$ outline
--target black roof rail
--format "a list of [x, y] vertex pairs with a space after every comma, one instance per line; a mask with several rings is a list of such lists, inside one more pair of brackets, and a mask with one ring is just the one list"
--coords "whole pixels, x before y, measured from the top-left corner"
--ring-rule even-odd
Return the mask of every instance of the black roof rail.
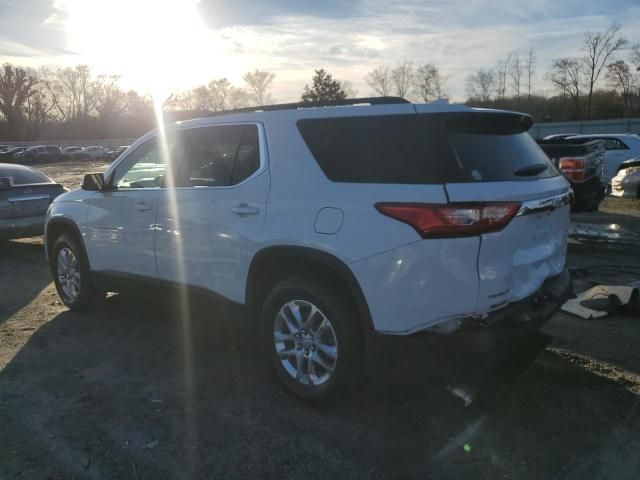
[[345, 106], [358, 105], [362, 104], [375, 105], [402, 104], [412, 103], [403, 97], [389, 96], [381, 96], [379, 97], [373, 97], [351, 98], [339, 100], [333, 100], [306, 102], [302, 102], [246, 107], [214, 112], [208, 112], [204, 113], [199, 117], [206, 117], [224, 115], [236, 113], [241, 113], [265, 111], [291, 110], [305, 108], [322, 107]]

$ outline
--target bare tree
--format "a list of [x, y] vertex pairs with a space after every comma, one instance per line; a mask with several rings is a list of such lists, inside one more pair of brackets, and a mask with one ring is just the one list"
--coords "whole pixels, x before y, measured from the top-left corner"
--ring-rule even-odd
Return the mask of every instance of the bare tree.
[[413, 63], [410, 61], [404, 60], [397, 63], [396, 67], [391, 70], [390, 74], [395, 93], [400, 97], [405, 97], [410, 91], [412, 84], [414, 73]]
[[580, 105], [581, 85], [581, 73], [580, 60], [573, 58], [561, 58], [553, 61], [552, 68], [548, 75], [549, 79], [563, 96], [573, 99], [576, 114], [580, 117], [581, 111]]
[[482, 102], [487, 102], [491, 100], [491, 97], [496, 88], [496, 76], [493, 70], [480, 70], [474, 74], [468, 76], [465, 83], [465, 88], [469, 99], [478, 100]]
[[634, 76], [628, 64], [622, 60], [619, 60], [608, 65], [605, 75], [611, 86], [621, 93], [623, 100], [623, 113], [624, 117], [627, 117], [630, 109]]
[[133, 90], [128, 90], [125, 95], [125, 110], [127, 114], [133, 117], [142, 117], [153, 114], [153, 105], [151, 99], [148, 97], [140, 95], [139, 93]]
[[226, 78], [222, 78], [209, 81], [208, 87], [211, 93], [211, 107], [213, 111], [222, 111], [230, 108], [230, 100], [232, 93], [233, 86], [231, 84]]
[[511, 54], [509, 54], [506, 59], [498, 62], [495, 72], [496, 72], [497, 96], [499, 99], [504, 100], [506, 94], [507, 84], [507, 78], [509, 70], [511, 59]]
[[115, 75], [100, 75], [96, 81], [96, 110], [100, 118], [105, 122], [113, 121], [116, 117], [122, 114], [126, 111], [126, 94], [120, 89], [119, 82], [119, 76]]
[[592, 114], [592, 99], [595, 86], [603, 70], [609, 62], [610, 58], [627, 43], [627, 40], [619, 35], [620, 28], [619, 24], [614, 23], [604, 32], [586, 32], [583, 41], [583, 49], [586, 53], [581, 62], [581, 68], [585, 79], [588, 96], [587, 97], [587, 110], [586, 115], [589, 120]]
[[195, 110], [204, 111], [211, 109], [212, 103], [212, 95], [210, 91], [206, 86], [202, 85], [193, 89], [189, 92], [190, 94], [191, 104], [189, 109]]
[[0, 112], [5, 118], [8, 125], [9, 135], [17, 139], [20, 135], [20, 127], [23, 120], [23, 108], [28, 98], [34, 94], [37, 82], [36, 78], [28, 74], [26, 70], [18, 67], [15, 68], [8, 64], [5, 64], [0, 78]]
[[524, 74], [525, 66], [525, 62], [521, 60], [518, 53], [515, 53], [512, 58], [511, 64], [509, 70], [509, 75], [511, 79], [511, 83], [516, 99], [517, 105], [520, 106], [520, 95], [522, 79]]
[[416, 86], [419, 94], [425, 103], [435, 99], [445, 97], [444, 88], [445, 79], [441, 76], [437, 67], [431, 64], [424, 64], [417, 69], [416, 78]]
[[358, 90], [354, 87], [352, 83], [346, 80], [341, 80], [340, 82], [339, 80], [340, 87], [344, 92], [346, 96], [346, 98], [356, 98], [358, 93]]
[[527, 59], [524, 61], [526, 72], [527, 90], [528, 100], [529, 104], [531, 102], [532, 92], [532, 87], [533, 79], [535, 75], [537, 59], [533, 48], [530, 47]]
[[248, 90], [248, 94], [250, 101], [256, 105], [264, 105], [271, 102], [269, 91], [275, 77], [274, 73], [263, 70], [256, 69], [252, 72], [248, 72], [242, 77], [247, 86]]
[[27, 97], [24, 107], [24, 113], [27, 126], [27, 140], [36, 140], [39, 136], [40, 130], [45, 123], [50, 120], [50, 112], [53, 107], [52, 103], [48, 101], [46, 94], [42, 89], [38, 89], [33, 92], [33, 94]]
[[47, 66], [40, 70], [41, 78], [45, 88], [52, 101], [55, 108], [62, 119], [66, 121], [85, 119], [92, 113], [97, 104], [99, 88], [96, 81], [92, 79], [90, 66], [84, 65], [79, 65], [75, 67]]
[[636, 44], [631, 47], [631, 63], [635, 66], [637, 70], [640, 70], [640, 43]]
[[366, 75], [365, 80], [370, 87], [379, 95], [383, 96], [387, 96], [391, 93], [392, 83], [390, 68], [381, 66], [374, 69]]

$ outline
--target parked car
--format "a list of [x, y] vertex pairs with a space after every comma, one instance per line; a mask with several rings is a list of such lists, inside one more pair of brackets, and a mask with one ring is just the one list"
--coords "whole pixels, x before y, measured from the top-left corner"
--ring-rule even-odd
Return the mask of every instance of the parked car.
[[45, 213], [53, 199], [66, 191], [63, 186], [55, 182], [41, 172], [27, 166], [12, 164], [0, 163], [0, 235], [1, 239], [28, 237], [43, 234], [44, 230]]
[[117, 158], [129, 148], [128, 144], [127, 146], [121, 146], [106, 153], [104, 158], [110, 160], [114, 160]]
[[570, 183], [574, 194], [573, 207], [576, 210], [596, 211], [605, 196], [608, 184], [603, 178], [603, 168], [605, 155], [604, 144], [602, 140], [595, 140], [587, 141], [556, 137], [548, 140], [537, 140], [540, 146], [554, 164], [565, 176]]
[[56, 161], [62, 159], [62, 154], [60, 148], [54, 145], [46, 145], [44, 146], [36, 146], [28, 148], [14, 157], [18, 159], [21, 162], [30, 163], [34, 163]]
[[471, 385], [491, 377], [501, 366], [528, 365], [548, 339], [538, 330], [571, 294], [571, 282], [565, 261], [571, 187], [527, 133], [533, 118], [523, 114], [440, 103], [412, 104], [403, 99], [385, 97], [338, 102], [254, 107], [166, 126], [163, 141], [154, 130], [138, 140], [102, 173], [85, 175], [81, 189], [57, 197], [47, 215], [45, 248], [60, 299], [72, 310], [88, 308], [106, 291], [130, 291], [140, 285], [185, 285], [247, 307], [255, 330], [279, 379], [291, 393], [318, 402], [350, 390], [367, 372], [379, 378], [404, 376], [408, 371]]
[[28, 147], [13, 147], [1, 152], [0, 153], [0, 162], [6, 162], [10, 163], [14, 161], [15, 161], [15, 155], [20, 153], [24, 151]]
[[621, 163], [618, 169], [616, 176], [612, 179], [611, 186], [612, 186], [611, 195], [619, 197], [640, 199], [640, 158], [635, 158]]
[[0, 144], [0, 152], [3, 152], [13, 147], [13, 145], [5, 144]]
[[83, 147], [73, 146], [69, 146], [71, 147], [66, 147], [61, 150], [62, 157], [66, 159], [71, 159], [82, 158], [83, 156], [84, 149]]
[[83, 158], [94, 159], [103, 159], [109, 150], [107, 148], [100, 146], [92, 146], [84, 148], [83, 153]]
[[576, 135], [568, 138], [584, 141], [597, 140], [603, 140], [605, 149], [605, 163], [604, 167], [603, 178], [609, 183], [616, 174], [619, 166], [623, 161], [640, 156], [640, 137], [634, 134], [590, 134], [588, 135]]

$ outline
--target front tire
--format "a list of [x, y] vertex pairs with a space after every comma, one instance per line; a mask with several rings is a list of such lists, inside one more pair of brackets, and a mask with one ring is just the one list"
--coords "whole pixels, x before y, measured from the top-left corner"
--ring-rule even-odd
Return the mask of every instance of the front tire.
[[85, 310], [94, 305], [96, 301], [100, 296], [100, 292], [94, 287], [88, 262], [76, 239], [69, 235], [64, 234], [56, 239], [51, 250], [50, 265], [56, 288], [59, 295], [64, 304], [72, 310]]
[[304, 278], [293, 278], [279, 283], [272, 289], [263, 306], [261, 317], [263, 345], [278, 377], [288, 392], [311, 403], [325, 403], [355, 390], [362, 377], [361, 335], [354, 310], [340, 293], [319, 282]]

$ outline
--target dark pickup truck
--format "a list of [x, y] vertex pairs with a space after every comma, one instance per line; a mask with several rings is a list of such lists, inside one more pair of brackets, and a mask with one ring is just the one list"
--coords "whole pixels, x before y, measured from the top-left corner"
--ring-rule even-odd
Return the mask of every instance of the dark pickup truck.
[[573, 140], [569, 138], [553, 138], [545, 140], [537, 140], [539, 145], [551, 160], [558, 170], [562, 172], [571, 184], [574, 193], [573, 210], [592, 211], [597, 210], [606, 193], [607, 184], [602, 177], [605, 154], [604, 143], [600, 140], [585, 141], [580, 139]]

